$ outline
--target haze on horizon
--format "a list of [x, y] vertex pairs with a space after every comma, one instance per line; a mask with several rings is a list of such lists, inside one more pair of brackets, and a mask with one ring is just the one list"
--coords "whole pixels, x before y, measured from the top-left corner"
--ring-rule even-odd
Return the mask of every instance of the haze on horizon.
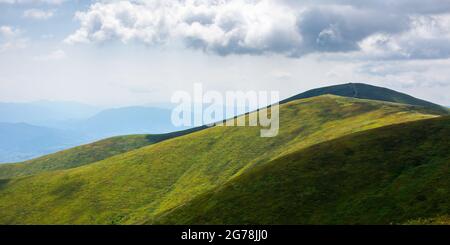
[[450, 1], [395, 0], [343, 1], [324, 0], [314, 1], [229, 0], [217, 1], [195, 0], [164, 1], [160, 0], [103, 1], [31, 0], [0, 0], [0, 102], [47, 101], [73, 101], [102, 106], [120, 106], [169, 102], [172, 94], [178, 90], [192, 91], [194, 83], [202, 83], [205, 89], [222, 91], [231, 90], [279, 90], [282, 99], [312, 88], [348, 82], [361, 82], [390, 88], [443, 105], [450, 105]]

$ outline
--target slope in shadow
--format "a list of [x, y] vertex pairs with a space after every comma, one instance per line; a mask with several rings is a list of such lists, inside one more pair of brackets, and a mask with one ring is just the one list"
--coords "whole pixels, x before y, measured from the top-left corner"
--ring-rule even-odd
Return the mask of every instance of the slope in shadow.
[[154, 223], [171, 224], [380, 224], [401, 223], [450, 214], [450, 140], [450, 116], [389, 126], [357, 133], [310, 147], [278, 159], [246, 173], [218, 188], [200, 196], [186, 204], [160, 215]]

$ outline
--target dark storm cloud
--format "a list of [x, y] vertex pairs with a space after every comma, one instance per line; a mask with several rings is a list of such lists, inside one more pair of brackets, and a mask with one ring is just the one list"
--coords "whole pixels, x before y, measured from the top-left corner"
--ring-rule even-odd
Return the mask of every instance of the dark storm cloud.
[[354, 51], [359, 49], [358, 43], [365, 38], [374, 33], [380, 32], [389, 33], [397, 33], [407, 30], [409, 26], [409, 20], [407, 16], [392, 14], [388, 14], [381, 18], [378, 12], [371, 10], [362, 10], [349, 7], [325, 7], [311, 7], [302, 14], [298, 22], [299, 31], [303, 39], [302, 49], [300, 51], [305, 53], [312, 52], [339, 52]]

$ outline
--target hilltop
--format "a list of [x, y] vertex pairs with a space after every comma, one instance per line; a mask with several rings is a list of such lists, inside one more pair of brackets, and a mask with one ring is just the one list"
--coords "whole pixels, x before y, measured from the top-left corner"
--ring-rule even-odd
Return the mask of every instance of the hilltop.
[[450, 114], [450, 110], [439, 105], [423, 100], [413, 97], [409, 95], [392, 90], [387, 88], [375, 86], [367, 84], [361, 83], [348, 83], [346, 84], [336, 85], [314, 89], [304, 92], [294, 96], [282, 101], [281, 103], [285, 103], [291, 101], [299, 99], [309, 98], [322, 95], [329, 94], [347, 97], [375, 100], [406, 104], [421, 106], [427, 108], [434, 110], [438, 114]]

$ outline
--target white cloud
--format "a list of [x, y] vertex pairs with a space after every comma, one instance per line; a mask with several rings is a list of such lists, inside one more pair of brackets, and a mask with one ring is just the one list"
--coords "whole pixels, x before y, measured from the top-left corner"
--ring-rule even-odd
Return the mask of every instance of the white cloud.
[[284, 71], [280, 70], [276, 70], [271, 72], [271, 75], [278, 80], [283, 81], [289, 80], [292, 79], [292, 74], [289, 72]]
[[[413, 8], [406, 13], [399, 12], [400, 6], [405, 6], [407, 2], [395, 3], [389, 0], [378, 2], [371, 1], [365, 4], [355, 1], [347, 0], [340, 4], [333, 1], [307, 1], [300, 3], [287, 0], [225, 0], [221, 1], [191, 0], [165, 1], [161, 0], [136, 0], [132, 1], [103, 1], [93, 4], [85, 11], [77, 12], [75, 17], [80, 23], [79, 29], [65, 39], [66, 43], [73, 44], [78, 43], [105, 42], [117, 40], [126, 43], [137, 41], [150, 45], [164, 44], [181, 41], [188, 47], [222, 55], [235, 54], [261, 54], [274, 53], [296, 57], [317, 52], [326, 53], [359, 52], [363, 55], [379, 58], [401, 59], [410, 58], [433, 58], [450, 56], [450, 47], [446, 44], [450, 39], [450, 30], [447, 15], [440, 13], [448, 8], [444, 5], [442, 9], [434, 8], [422, 11]], [[396, 8], [380, 8], [392, 5]], [[421, 3], [415, 0], [416, 5]]]
[[66, 1], [67, 0], [0, 0], [0, 4], [4, 3], [7, 4], [42, 4], [55, 5], [59, 5]]
[[174, 40], [182, 40], [187, 46], [221, 54], [238, 53], [260, 53], [272, 50], [283, 53], [290, 53], [301, 45], [301, 38], [296, 29], [296, 13], [285, 6], [269, 0], [257, 1], [161, 1], [153, 1], [98, 3], [94, 4], [85, 12], [78, 12], [75, 17], [81, 22], [81, 27], [66, 39], [66, 43], [77, 43], [102, 42], [117, 39], [125, 43], [136, 40], [149, 44], [165, 43]]
[[26, 47], [28, 42], [26, 38], [22, 37], [22, 31], [19, 29], [9, 26], [0, 26], [0, 52], [4, 52], [10, 50], [18, 49], [22, 49]]
[[411, 17], [410, 28], [406, 31], [399, 33], [392, 34], [380, 33], [376, 33], [362, 40], [359, 44], [362, 54], [370, 57], [384, 59], [436, 59], [450, 57], [450, 14], [444, 15], [418, 16]]
[[45, 55], [37, 56], [36, 55], [35, 60], [40, 61], [49, 61], [60, 60], [66, 58], [66, 54], [63, 50], [59, 49], [57, 50], [55, 50], [50, 53]]
[[356, 71], [356, 72], [369, 75], [380, 81], [387, 83], [400, 85], [402, 87], [450, 87], [450, 69], [447, 68], [450, 66], [450, 59], [443, 59], [441, 60], [423, 60], [393, 61], [371, 62], [361, 66]]
[[54, 13], [54, 11], [53, 10], [49, 10], [33, 9], [28, 9], [24, 11], [23, 15], [25, 18], [29, 18], [39, 20], [44, 20], [53, 17]]
[[19, 35], [20, 31], [16, 29], [16, 30], [14, 29], [10, 26], [0, 26], [0, 35], [5, 38], [12, 38], [18, 35]]

